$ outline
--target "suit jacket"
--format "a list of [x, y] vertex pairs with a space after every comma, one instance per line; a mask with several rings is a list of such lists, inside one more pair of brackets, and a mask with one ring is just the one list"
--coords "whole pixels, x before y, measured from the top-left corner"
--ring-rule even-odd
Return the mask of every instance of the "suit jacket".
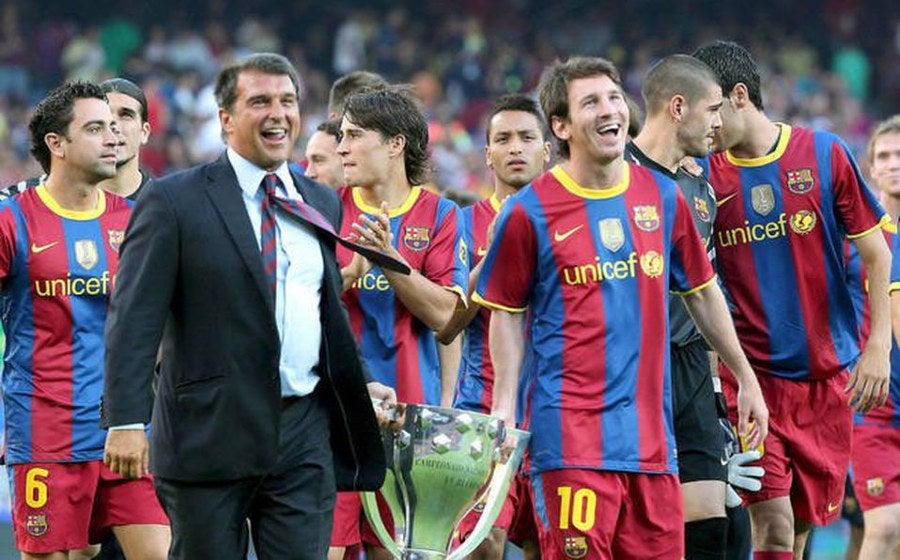
[[[151, 470], [159, 477], [185, 481], [218, 481], [265, 475], [276, 462], [281, 405], [279, 337], [274, 317], [274, 302], [267, 285], [259, 249], [233, 168], [224, 154], [217, 161], [160, 179], [142, 191], [126, 231], [106, 327], [106, 368], [102, 418], [104, 427], [140, 422], [153, 424], [150, 436]], [[328, 403], [336, 479], [339, 489], [375, 489], [381, 486], [385, 470], [385, 457], [358, 352], [340, 296], [341, 282], [333, 238], [318, 232], [324, 265], [320, 319], [323, 331], [318, 371], [321, 379], [314, 395]], [[339, 230], [342, 211], [338, 196], [330, 189], [292, 172], [299, 193]], [[158, 348], [162, 354], [155, 402], [151, 387]]]

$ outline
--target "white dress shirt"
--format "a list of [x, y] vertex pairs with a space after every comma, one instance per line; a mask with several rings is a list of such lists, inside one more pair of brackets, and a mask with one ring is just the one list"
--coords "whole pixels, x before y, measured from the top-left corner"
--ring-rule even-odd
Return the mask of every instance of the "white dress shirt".
[[[313, 227], [285, 214], [283, 210], [275, 208], [277, 257], [275, 317], [280, 337], [281, 347], [280, 365], [281, 391], [283, 397], [307, 395], [313, 391], [319, 379], [315, 369], [318, 364], [322, 335], [320, 316], [320, 292], [322, 287], [324, 266], [320, 246]], [[261, 207], [264, 196], [263, 179], [269, 172], [262, 169], [228, 148], [227, 156], [235, 172], [242, 192], [242, 196], [258, 245], [260, 245]], [[273, 172], [279, 177], [286, 191], [277, 194], [288, 199], [302, 200], [291, 175], [286, 162]]]

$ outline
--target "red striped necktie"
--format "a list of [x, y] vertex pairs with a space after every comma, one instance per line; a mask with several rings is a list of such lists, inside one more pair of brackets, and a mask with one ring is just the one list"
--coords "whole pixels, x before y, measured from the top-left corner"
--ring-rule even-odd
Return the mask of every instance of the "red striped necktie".
[[312, 226], [325, 233], [347, 248], [362, 255], [379, 267], [408, 275], [411, 271], [408, 265], [373, 248], [364, 246], [340, 237], [331, 224], [320, 212], [310, 205], [300, 200], [282, 198], [277, 195], [277, 189], [284, 186], [277, 174], [271, 173], [265, 176], [262, 183], [265, 195], [261, 207], [262, 214], [260, 239], [264, 267], [273, 295], [275, 294], [277, 261], [277, 249], [275, 231], [275, 209], [280, 208], [290, 216]]

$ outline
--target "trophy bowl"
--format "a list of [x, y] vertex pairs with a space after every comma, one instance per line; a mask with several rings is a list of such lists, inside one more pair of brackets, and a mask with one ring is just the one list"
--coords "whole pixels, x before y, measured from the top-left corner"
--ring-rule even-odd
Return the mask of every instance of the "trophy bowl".
[[[363, 493], [362, 499], [364, 510], [372, 528], [385, 548], [397, 558], [408, 560], [456, 560], [465, 557], [486, 537], [499, 514], [524, 453], [529, 434], [519, 430], [505, 430], [501, 420], [487, 415], [466, 411], [423, 405], [405, 405], [405, 410], [392, 428], [384, 428], [382, 432], [388, 466], [384, 484], [378, 493]], [[480, 501], [486, 506], [471, 534], [458, 548], [450, 550], [457, 523]], [[514, 432], [517, 444], [513, 451], [501, 457], [501, 444], [506, 432]], [[390, 512], [392, 532], [382, 518], [377, 496], [381, 498]]]

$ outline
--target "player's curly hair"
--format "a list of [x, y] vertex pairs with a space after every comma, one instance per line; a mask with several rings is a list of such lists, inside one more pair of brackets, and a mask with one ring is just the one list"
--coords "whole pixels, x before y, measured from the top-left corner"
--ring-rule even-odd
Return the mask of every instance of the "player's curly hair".
[[536, 118], [542, 135], [546, 136], [544, 117], [537, 102], [530, 96], [518, 93], [502, 95], [495, 103], [488, 114], [486, 130], [485, 129], [486, 141], [490, 145], [491, 123], [493, 118], [499, 113], [507, 111], [517, 111], [530, 113]]
[[764, 107], [761, 92], [761, 83], [759, 69], [749, 51], [736, 42], [718, 40], [703, 45], [694, 51], [692, 55], [710, 67], [716, 76], [726, 98], [738, 83], [743, 83], [747, 89], [749, 99], [758, 110], [763, 111]]
[[34, 110], [28, 126], [30, 135], [30, 152], [39, 163], [46, 174], [50, 172], [51, 156], [49, 148], [45, 140], [47, 134], [54, 133], [69, 139], [68, 128], [74, 118], [74, 107], [76, 99], [89, 99], [94, 98], [107, 101], [106, 95], [99, 85], [83, 81], [75, 81], [65, 83], [51, 91], [37, 106]]
[[409, 86], [390, 86], [385, 88], [361, 92], [351, 95], [345, 103], [343, 116], [355, 125], [363, 129], [377, 131], [383, 140], [402, 135], [405, 140], [404, 163], [407, 179], [411, 185], [420, 185], [427, 182], [431, 169], [427, 148], [429, 140], [428, 127], [424, 114], [411, 94]]
[[[611, 79], [617, 85], [621, 86], [621, 79], [618, 71], [613, 63], [601, 57], [590, 57], [576, 56], [568, 59], [564, 62], [557, 61], [546, 68], [543, 73], [538, 87], [540, 103], [546, 118], [548, 128], [553, 131], [553, 118], [569, 119], [568, 86], [569, 82], [573, 80], [605, 75]], [[558, 152], [562, 158], [567, 159], [571, 157], [568, 142], [557, 138]]]

